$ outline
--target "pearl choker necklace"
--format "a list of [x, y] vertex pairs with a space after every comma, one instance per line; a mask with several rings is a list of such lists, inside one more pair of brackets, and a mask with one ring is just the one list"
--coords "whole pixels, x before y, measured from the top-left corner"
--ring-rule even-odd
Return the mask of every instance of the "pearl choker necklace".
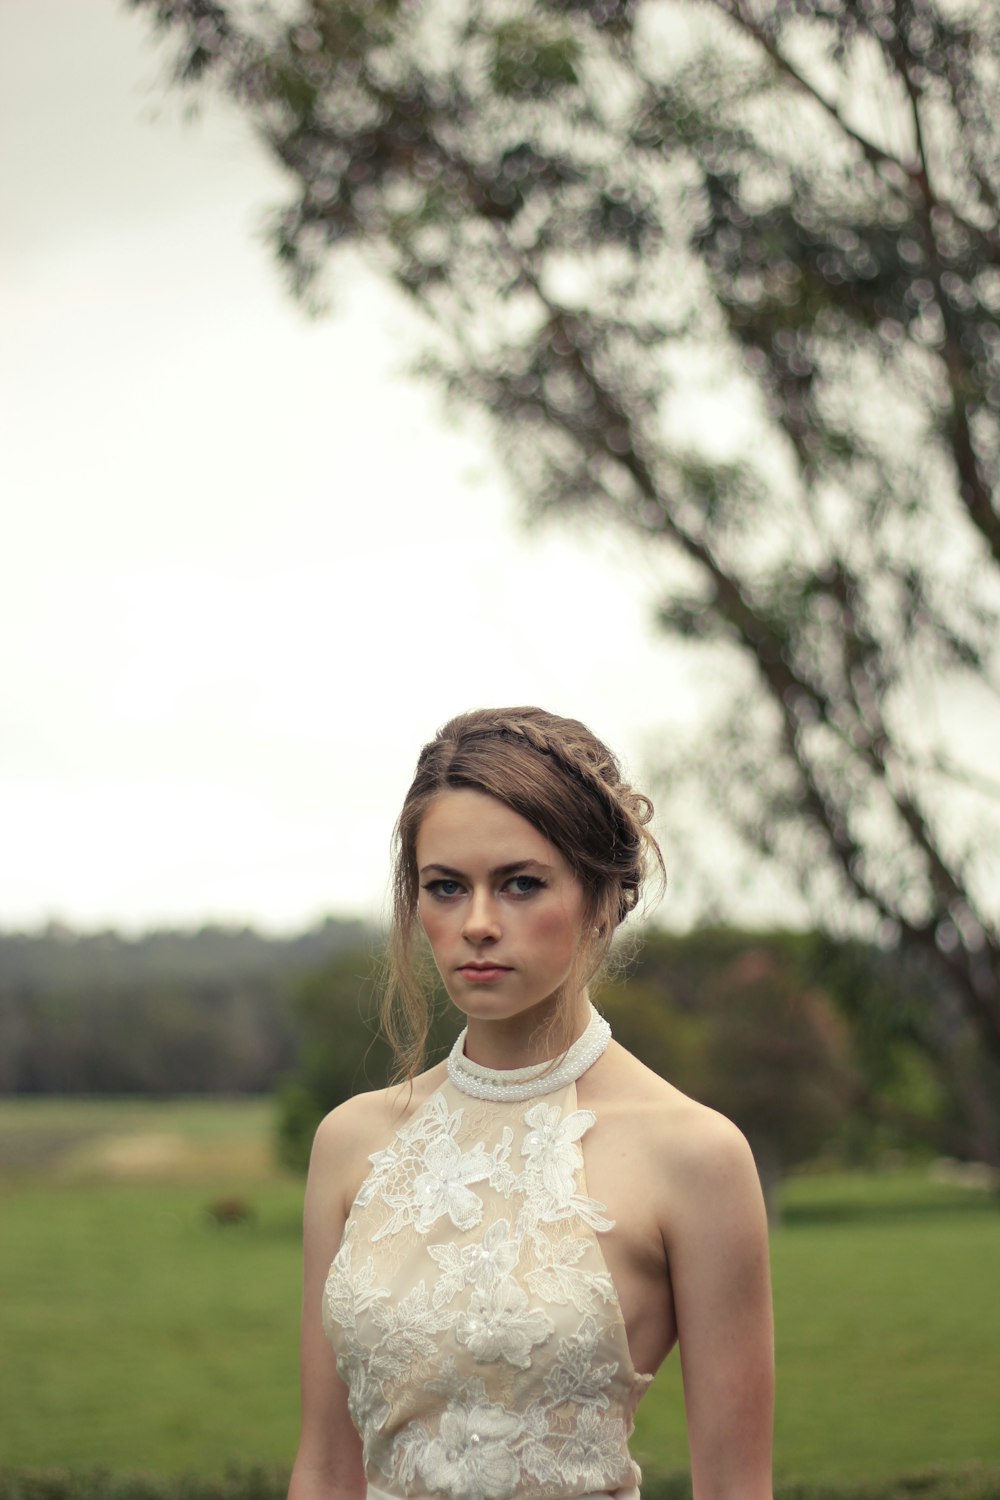
[[482, 1100], [519, 1102], [553, 1092], [580, 1078], [605, 1051], [611, 1038], [611, 1027], [591, 1006], [589, 1023], [582, 1034], [553, 1068], [544, 1063], [518, 1069], [493, 1069], [474, 1062], [464, 1055], [467, 1027], [458, 1036], [449, 1056], [447, 1065], [450, 1081], [462, 1092]]

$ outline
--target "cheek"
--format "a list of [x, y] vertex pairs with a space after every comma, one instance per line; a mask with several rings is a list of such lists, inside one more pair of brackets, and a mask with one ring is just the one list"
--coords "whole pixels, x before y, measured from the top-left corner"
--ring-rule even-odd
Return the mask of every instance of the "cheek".
[[428, 903], [419, 903], [418, 908], [418, 919], [425, 935], [432, 948], [440, 941], [445, 927], [445, 918], [442, 910]]
[[575, 947], [580, 934], [581, 926], [577, 913], [562, 906], [556, 906], [538, 914], [535, 929], [535, 937], [539, 942], [551, 947], [554, 958], [557, 953], [563, 956], [571, 954]]

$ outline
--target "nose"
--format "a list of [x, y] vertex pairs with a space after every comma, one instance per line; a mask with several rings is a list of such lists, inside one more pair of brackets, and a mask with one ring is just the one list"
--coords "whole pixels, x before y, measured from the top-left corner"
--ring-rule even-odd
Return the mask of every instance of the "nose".
[[501, 935], [499, 914], [495, 900], [491, 893], [483, 891], [473, 891], [466, 908], [462, 932], [465, 939], [473, 944], [496, 941]]

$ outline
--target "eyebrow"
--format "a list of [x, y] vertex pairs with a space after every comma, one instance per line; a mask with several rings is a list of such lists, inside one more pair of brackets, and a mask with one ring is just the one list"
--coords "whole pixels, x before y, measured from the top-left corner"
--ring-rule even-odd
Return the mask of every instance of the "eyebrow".
[[[533, 859], [523, 859], [504, 864], [493, 868], [489, 871], [490, 877], [501, 877], [508, 876], [526, 869], [536, 869], [544, 871], [550, 871], [551, 867]], [[423, 875], [435, 871], [447, 876], [464, 879], [468, 878], [466, 873], [455, 868], [434, 862], [421, 867], [419, 873]]]

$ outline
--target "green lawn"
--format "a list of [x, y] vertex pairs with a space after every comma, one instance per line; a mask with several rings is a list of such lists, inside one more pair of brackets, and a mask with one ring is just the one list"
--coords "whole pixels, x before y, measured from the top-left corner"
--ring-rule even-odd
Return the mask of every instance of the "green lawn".
[[[0, 1426], [4, 1464], [221, 1474], [230, 1462], [290, 1461], [296, 1439], [300, 1181], [280, 1177], [269, 1164], [267, 1105], [220, 1102], [182, 1104], [0, 1103]], [[835, 1176], [797, 1179], [786, 1192], [786, 1220], [773, 1239], [779, 1390], [776, 1465], [779, 1476], [838, 1479], [877, 1478], [934, 1464], [1000, 1463], [1000, 1298], [1000, 1213], [986, 1196], [905, 1174], [881, 1178]], [[687, 1463], [677, 1361], [672, 1357], [640, 1409], [634, 1449], [651, 1469], [675, 1469]], [[205, 1212], [223, 1194], [241, 1196], [254, 1210], [254, 1222], [220, 1230]]]
[[[834, 1175], [793, 1180], [785, 1192], [785, 1221], [772, 1237], [778, 1390], [774, 1459], [778, 1476], [847, 1480], [883, 1477], [935, 1464], [956, 1465], [971, 1459], [996, 1464], [1000, 1459], [1000, 1210], [987, 1195], [933, 1184], [913, 1173], [882, 1177]], [[687, 1465], [678, 1361], [673, 1355], [639, 1410], [635, 1449], [658, 1467]]]

